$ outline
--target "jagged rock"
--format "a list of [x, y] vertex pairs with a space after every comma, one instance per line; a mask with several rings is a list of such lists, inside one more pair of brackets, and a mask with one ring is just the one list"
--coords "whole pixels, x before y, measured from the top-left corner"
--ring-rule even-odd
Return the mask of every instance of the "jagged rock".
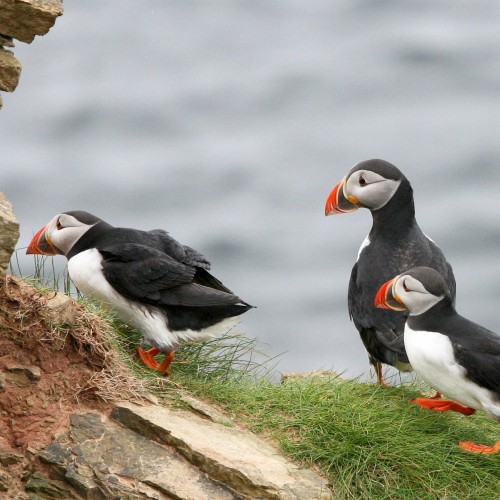
[[57, 292], [47, 300], [47, 314], [53, 324], [60, 325], [66, 324], [67, 325], [73, 325], [78, 323], [79, 316], [79, 312], [72, 298], [62, 293]]
[[10, 259], [19, 238], [19, 223], [12, 210], [12, 206], [7, 199], [4, 194], [0, 192], [0, 276], [4, 275], [6, 270], [9, 265]]
[[41, 474], [42, 473], [35, 472], [27, 482], [25, 487], [26, 491], [30, 492], [36, 495], [36, 498], [42, 499], [53, 500], [59, 499], [66, 500], [71, 500], [77, 498], [64, 483], [60, 481], [50, 479]]
[[0, 46], [14, 47], [15, 45], [13, 42], [13, 41], [12, 37], [1, 34], [0, 35]]
[[0, 492], [5, 492], [9, 490], [12, 483], [12, 478], [9, 474], [5, 472], [0, 470]]
[[17, 39], [27, 43], [31, 43], [36, 35], [43, 35], [47, 33], [54, 24], [57, 17], [63, 14], [62, 0], [0, 0], [0, 33]]
[[223, 486], [214, 481], [179, 455], [174, 449], [157, 443], [112, 421], [106, 421], [99, 413], [89, 412], [84, 414], [72, 414], [70, 418], [70, 432], [52, 443], [40, 453], [40, 459], [54, 466], [63, 479], [73, 485], [84, 498], [114, 498], [141, 499], [150, 498], [165, 499], [170, 498], [196, 500], [232, 500], [236, 498]]
[[301, 469], [281, 456], [272, 446], [252, 434], [241, 429], [224, 426], [202, 418], [190, 412], [157, 406], [142, 407], [131, 403], [118, 403], [113, 410], [112, 417], [131, 429], [147, 437], [173, 446], [192, 463], [195, 464], [212, 478], [232, 489], [238, 497], [248, 499], [260, 498], [267, 499], [313, 500], [330, 498], [331, 494], [324, 479], [311, 471]]
[[6, 466], [12, 465], [20, 462], [24, 460], [24, 456], [16, 453], [11, 453], [3, 451], [0, 451], [0, 464]]
[[15, 365], [7, 367], [7, 371], [18, 374], [23, 374], [31, 381], [36, 381], [40, 380], [41, 376], [41, 372], [40, 367], [33, 365]]
[[25, 387], [29, 385], [34, 382], [37, 382], [41, 377], [41, 369], [37, 366], [12, 365], [6, 367], [7, 373], [6, 378], [8, 383], [12, 384], [19, 387]]
[[0, 45], [0, 90], [11, 92], [15, 90], [19, 82], [22, 67], [20, 62], [16, 58], [12, 52], [4, 49]]

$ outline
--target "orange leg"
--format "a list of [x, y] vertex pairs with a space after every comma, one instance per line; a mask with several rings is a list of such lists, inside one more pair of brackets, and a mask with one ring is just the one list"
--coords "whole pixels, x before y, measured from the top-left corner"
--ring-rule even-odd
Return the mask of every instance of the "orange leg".
[[154, 358], [154, 356], [158, 354], [160, 350], [156, 348], [152, 348], [146, 351], [143, 350], [139, 347], [137, 350], [139, 356], [145, 365], [152, 369], [157, 370], [158, 370], [159, 366], [157, 362]]
[[500, 452], [500, 440], [492, 446], [480, 445], [474, 443], [470, 441], [466, 442], [459, 442], [459, 446], [466, 451], [474, 453], [483, 454], [487, 454], [496, 453]]
[[382, 371], [382, 363], [378, 362], [374, 365], [374, 367], [377, 377], [379, 384], [383, 386], [388, 387], [388, 384], [384, 381]]
[[171, 353], [166, 354], [164, 360], [161, 364], [157, 369], [160, 372], [164, 373], [164, 376], [167, 377], [169, 376], [169, 369], [170, 365], [173, 360], [175, 355], [175, 351], [169, 352]]
[[440, 412], [453, 411], [461, 413], [465, 415], [470, 415], [475, 414], [476, 410], [472, 408], [464, 406], [454, 401], [450, 400], [439, 399], [421, 398], [414, 398], [408, 401], [411, 403], [414, 403], [424, 408], [431, 409], [435, 411]]

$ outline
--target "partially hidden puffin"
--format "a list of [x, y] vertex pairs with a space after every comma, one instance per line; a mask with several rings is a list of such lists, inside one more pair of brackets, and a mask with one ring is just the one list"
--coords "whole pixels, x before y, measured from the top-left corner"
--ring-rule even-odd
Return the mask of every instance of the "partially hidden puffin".
[[[458, 314], [453, 303], [453, 296], [446, 281], [440, 273], [428, 267], [416, 267], [399, 275], [382, 285], [376, 295], [374, 303], [375, 307], [397, 311], [410, 311], [403, 334], [406, 352], [413, 368], [421, 378], [438, 391], [454, 400], [416, 398], [412, 401], [423, 407], [442, 412], [450, 410], [469, 415], [480, 409], [494, 419], [500, 422], [500, 336]], [[500, 452], [500, 440], [492, 446], [480, 445], [469, 442], [460, 442], [459, 445], [465, 450], [477, 453], [491, 453]]]
[[[64, 255], [68, 258], [68, 272], [73, 282], [83, 295], [96, 299], [110, 306], [121, 320], [137, 329], [152, 348], [146, 351], [138, 348], [139, 356], [147, 366], [167, 375], [176, 349], [181, 343], [204, 341], [230, 330], [237, 322], [236, 318], [253, 307], [236, 296], [209, 272], [210, 262], [196, 250], [181, 244], [163, 230], [144, 231], [135, 229], [114, 227], [96, 216], [84, 211], [70, 211], [57, 215], [34, 236], [27, 250], [27, 254]], [[161, 352], [166, 355], [161, 365], [153, 357]]]
[[427, 266], [435, 268], [444, 276], [453, 297], [455, 297], [455, 281], [452, 269], [439, 247], [421, 231], [415, 218], [413, 191], [409, 181], [398, 168], [384, 160], [374, 159], [357, 163], [333, 189], [326, 200], [325, 215], [348, 213], [363, 207], [371, 211], [373, 222], [371, 230], [359, 249], [357, 260], [353, 267], [348, 288], [348, 308], [350, 316], [358, 330], [380, 383], [385, 385], [382, 373], [382, 363], [394, 366], [401, 371], [412, 371], [404, 348], [403, 335], [407, 312], [401, 312], [397, 315], [373, 308], [373, 298], [380, 285], [391, 277], [415, 266]]

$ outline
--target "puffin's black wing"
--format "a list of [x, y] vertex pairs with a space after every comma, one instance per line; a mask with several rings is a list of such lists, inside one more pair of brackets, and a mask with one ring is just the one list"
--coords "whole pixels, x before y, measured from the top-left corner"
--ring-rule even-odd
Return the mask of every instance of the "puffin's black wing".
[[200, 306], [210, 306], [243, 303], [237, 296], [194, 283], [193, 279], [197, 272], [196, 268], [179, 262], [170, 256], [156, 249], [141, 244], [131, 243], [116, 245], [107, 245], [98, 249], [103, 256], [103, 274], [110, 284], [121, 294], [129, 299], [158, 306], [175, 305]]
[[205, 269], [210, 269], [211, 263], [202, 254], [188, 246], [181, 244], [171, 236], [168, 232], [161, 229], [147, 231], [152, 236], [156, 237], [159, 242], [159, 248], [165, 252], [168, 255], [183, 263], [188, 265]]
[[186, 245], [182, 245], [165, 231], [161, 229], [148, 231], [148, 234], [154, 236], [159, 243], [159, 248], [167, 254], [173, 257], [180, 262], [196, 268], [196, 274], [192, 282], [231, 294], [233, 293], [216, 278], [208, 272], [211, 266], [210, 261], [199, 252], [192, 248]]
[[98, 249], [103, 256], [103, 273], [107, 280], [121, 293], [127, 297], [137, 299], [144, 299], [148, 298], [152, 300], [159, 298], [159, 290], [170, 288], [191, 282], [195, 274], [195, 269], [180, 262], [160, 251], [141, 244], [131, 243], [125, 243], [117, 245], [109, 245]]
[[457, 332], [458, 328], [454, 328], [449, 334], [457, 362], [467, 370], [466, 376], [474, 382], [496, 393], [500, 400], [500, 336], [481, 326], [460, 316], [461, 321], [460, 330], [465, 331], [464, 335], [459, 334], [459, 338], [457, 338]]

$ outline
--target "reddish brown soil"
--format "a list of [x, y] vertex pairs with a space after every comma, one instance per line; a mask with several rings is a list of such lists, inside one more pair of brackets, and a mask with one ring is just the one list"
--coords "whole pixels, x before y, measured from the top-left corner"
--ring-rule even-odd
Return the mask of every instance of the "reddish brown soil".
[[[33, 466], [30, 462], [35, 453], [49, 443], [56, 436], [66, 431], [69, 426], [68, 416], [71, 412], [92, 409], [107, 411], [109, 406], [96, 398], [89, 382], [92, 375], [99, 370], [95, 358], [91, 360], [64, 330], [54, 331], [46, 314], [47, 297], [17, 279], [9, 277], [6, 282], [0, 280], [0, 452], [16, 453], [25, 457], [19, 464], [9, 464], [8, 472], [16, 482], [21, 474]], [[80, 306], [71, 304], [78, 315]], [[0, 474], [3, 469], [0, 462]]]

